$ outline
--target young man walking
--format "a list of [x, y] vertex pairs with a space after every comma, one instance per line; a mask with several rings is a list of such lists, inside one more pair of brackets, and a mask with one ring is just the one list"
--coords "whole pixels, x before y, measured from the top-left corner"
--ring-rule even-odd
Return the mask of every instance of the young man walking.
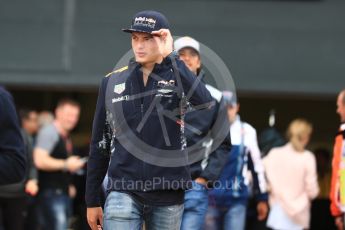
[[[123, 31], [130, 33], [135, 60], [131, 60], [128, 65], [109, 74], [103, 80], [101, 84], [95, 113], [87, 178], [86, 197], [88, 222], [93, 230], [98, 229], [102, 225], [104, 230], [123, 229], [141, 229], [144, 221], [148, 230], [163, 229], [180, 229], [181, 219], [183, 211], [184, 190], [189, 187], [190, 177], [184, 132], [184, 114], [187, 101], [193, 105], [208, 108], [212, 99], [208, 91], [202, 83], [194, 84], [196, 78], [181, 61], [177, 59], [173, 51], [173, 40], [169, 30], [169, 25], [165, 16], [155, 11], [141, 11], [134, 16], [131, 27]], [[104, 210], [104, 218], [100, 203], [101, 186], [103, 179], [108, 174], [107, 195]]]

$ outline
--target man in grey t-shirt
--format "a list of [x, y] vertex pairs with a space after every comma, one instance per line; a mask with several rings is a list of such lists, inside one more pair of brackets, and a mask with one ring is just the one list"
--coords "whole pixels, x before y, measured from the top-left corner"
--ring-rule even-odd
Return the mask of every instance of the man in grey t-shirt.
[[42, 210], [43, 229], [56, 230], [66, 230], [68, 226], [68, 207], [70, 196], [75, 195], [75, 188], [71, 184], [71, 174], [79, 170], [84, 166], [85, 162], [77, 156], [72, 156], [73, 152], [72, 145], [69, 135], [70, 131], [74, 128], [78, 121], [80, 112], [80, 107], [78, 103], [72, 100], [64, 99], [58, 103], [55, 113], [55, 119], [53, 123], [43, 127], [39, 132], [35, 149], [34, 150], [34, 159], [36, 167], [39, 169], [39, 192], [38, 197], [40, 209]]

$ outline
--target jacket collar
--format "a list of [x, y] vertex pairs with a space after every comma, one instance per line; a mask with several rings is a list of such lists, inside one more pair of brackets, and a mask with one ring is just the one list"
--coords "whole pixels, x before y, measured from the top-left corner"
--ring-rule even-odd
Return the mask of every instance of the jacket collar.
[[[158, 73], [164, 69], [168, 66], [170, 65], [171, 61], [170, 57], [167, 57], [163, 59], [161, 63], [156, 63], [152, 71], [154, 73]], [[136, 62], [134, 57], [129, 60], [129, 64], [128, 65], [130, 70], [139, 69], [143, 66], [140, 63]]]
[[201, 69], [198, 74], [197, 77], [201, 79], [199, 80], [202, 82], [204, 82], [205, 72]]

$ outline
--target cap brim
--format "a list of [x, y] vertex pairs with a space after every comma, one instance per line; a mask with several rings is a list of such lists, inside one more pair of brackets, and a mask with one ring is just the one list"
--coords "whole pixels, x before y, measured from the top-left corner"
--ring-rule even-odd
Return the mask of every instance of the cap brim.
[[127, 33], [138, 32], [151, 34], [152, 32], [145, 31], [136, 29], [122, 29], [122, 31]]

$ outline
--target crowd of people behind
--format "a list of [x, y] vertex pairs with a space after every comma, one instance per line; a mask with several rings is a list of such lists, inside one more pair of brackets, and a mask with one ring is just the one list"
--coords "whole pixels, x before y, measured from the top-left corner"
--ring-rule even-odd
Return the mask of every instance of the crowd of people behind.
[[[21, 146], [21, 139], [26, 155], [26, 166], [24, 178], [17, 183], [0, 186], [0, 230], [15, 229], [48, 229], [52, 227], [54, 229], [68, 229], [68, 226], [73, 226], [77, 229], [88, 229], [85, 217], [85, 205], [84, 196], [86, 171], [85, 166], [88, 151], [81, 148], [79, 150], [73, 147], [69, 134], [78, 122], [79, 117], [80, 105], [75, 101], [67, 98], [59, 101], [54, 112], [48, 111], [43, 111], [39, 112], [32, 109], [22, 108], [18, 110], [18, 121], [15, 121], [17, 114], [10, 114], [11, 118], [2, 120], [2, 127], [6, 128], [11, 121], [21, 123], [20, 132], [20, 137], [14, 135], [10, 137], [15, 145]], [[7, 98], [1, 98], [4, 100], [12, 101], [11, 96], [6, 92]], [[73, 216], [78, 216], [81, 221], [74, 221]], [[1, 153], [6, 153], [5, 148]], [[3, 139], [4, 143], [7, 141]]]
[[[193, 189], [186, 191], [183, 223], [181, 229], [245, 229], [245, 225], [249, 218], [248, 213], [257, 213], [257, 220], [262, 221], [267, 220], [267, 226], [273, 229], [308, 229], [310, 222], [310, 208], [311, 200], [317, 196], [318, 190], [316, 162], [314, 154], [306, 149], [312, 132], [312, 125], [304, 119], [297, 119], [291, 122], [287, 131], [288, 143], [280, 147], [273, 148], [263, 159], [258, 146], [256, 132], [252, 126], [240, 120], [238, 113], [239, 105], [236, 100], [230, 98], [228, 110], [232, 147], [222, 168], [218, 181], [231, 183], [231, 188], [208, 188], [204, 184], [195, 182]], [[69, 134], [78, 121], [80, 107], [78, 103], [69, 99], [62, 99], [58, 104], [55, 113], [47, 111], [38, 112], [30, 109], [20, 109], [18, 113], [21, 125], [21, 133], [28, 156], [28, 160], [25, 180], [19, 183], [0, 186], [1, 229], [5, 230], [38, 229], [47, 229], [54, 224], [56, 229], [68, 229], [68, 226], [77, 229], [88, 229], [85, 216], [86, 208], [84, 200], [85, 166], [87, 151], [77, 153], [72, 147]], [[248, 211], [249, 203], [254, 196], [257, 207]], [[250, 229], [264, 229], [257, 225]], [[268, 196], [270, 200], [270, 208], [268, 208]], [[248, 171], [253, 175], [248, 178]], [[71, 217], [79, 217], [77, 221]], [[233, 183], [237, 180], [238, 184]]]
[[[47, 230], [88, 229], [87, 220], [92, 229], [103, 224], [106, 229], [140, 229], [143, 225], [141, 213], [134, 223], [136, 209], [143, 210], [144, 220], [147, 229], [160, 229], [154, 227], [159, 221], [169, 219], [169, 229], [193, 230], [198, 229], [217, 229], [234, 230], [255, 229], [274, 229], [301, 230], [310, 228], [312, 200], [316, 198], [319, 192], [317, 163], [315, 155], [307, 149], [314, 128], [308, 120], [297, 118], [288, 125], [286, 142], [279, 136], [280, 141], [272, 140], [268, 149], [264, 146], [259, 147], [256, 129], [242, 120], [239, 114], [240, 105], [235, 92], [221, 92], [209, 84], [204, 88], [195, 89], [201, 95], [211, 95], [216, 106], [197, 111], [193, 106], [188, 104], [184, 123], [198, 130], [198, 134], [187, 128], [185, 133], [187, 148], [204, 141], [193, 153], [204, 157], [189, 165], [192, 184], [187, 190], [181, 189], [174, 191], [144, 191], [107, 190], [107, 182], [103, 182], [103, 192], [97, 193], [107, 169], [96, 164], [96, 160], [103, 161], [103, 165], [109, 165], [106, 156], [88, 155], [88, 150], [78, 151], [74, 148], [70, 136], [79, 119], [80, 113], [80, 104], [72, 99], [63, 99], [58, 102], [54, 112], [39, 112], [29, 109], [18, 109], [19, 118], [16, 117], [12, 98], [4, 89], [0, 88], [0, 167], [7, 165], [8, 169], [0, 171], [0, 230]], [[343, 229], [343, 214], [345, 202], [344, 144], [344, 125], [342, 125], [336, 139], [333, 160], [333, 175], [329, 185], [331, 196], [331, 211], [338, 229]], [[182, 37], [175, 41], [174, 46], [182, 63], [178, 62], [181, 73], [196, 77], [202, 81], [204, 74], [202, 67], [199, 42], [189, 37]], [[103, 132], [104, 125], [96, 122], [106, 122], [105, 114], [99, 113], [103, 108], [99, 99], [97, 107], [93, 133], [99, 139], [90, 146], [96, 152], [103, 149], [109, 152], [108, 133]], [[337, 105], [341, 121], [345, 123], [345, 90], [339, 94]], [[27, 156], [27, 161], [17, 157], [7, 162], [10, 151], [25, 152]], [[86, 191], [86, 204], [84, 199], [85, 193], [86, 165], [92, 156], [93, 160], [88, 172], [89, 193]], [[97, 223], [100, 198], [105, 211], [104, 224], [101, 217]], [[218, 132], [225, 132], [226, 136], [219, 137], [212, 126], [216, 126], [219, 118], [223, 120], [216, 130]], [[141, 39], [142, 34], [131, 31], [134, 42]], [[114, 93], [123, 92], [125, 88], [115, 83]], [[24, 180], [14, 178], [25, 167]], [[147, 206], [157, 208], [158, 212], [144, 211]], [[130, 170], [123, 162], [120, 166]], [[130, 156], [130, 162], [135, 161], [134, 156]], [[79, 221], [70, 222], [77, 216]], [[170, 209], [164, 209], [164, 205], [169, 205]], [[155, 13], [148, 12], [152, 15], [162, 17]], [[114, 176], [109, 170], [107, 176]], [[103, 126], [100, 133], [98, 125]], [[86, 217], [87, 208], [90, 216]], [[19, 130], [18, 121], [22, 124]], [[191, 73], [185, 71], [186, 66]], [[262, 148], [268, 153], [263, 154]], [[201, 99], [194, 96], [194, 100]], [[265, 224], [260, 227], [260, 222]]]

